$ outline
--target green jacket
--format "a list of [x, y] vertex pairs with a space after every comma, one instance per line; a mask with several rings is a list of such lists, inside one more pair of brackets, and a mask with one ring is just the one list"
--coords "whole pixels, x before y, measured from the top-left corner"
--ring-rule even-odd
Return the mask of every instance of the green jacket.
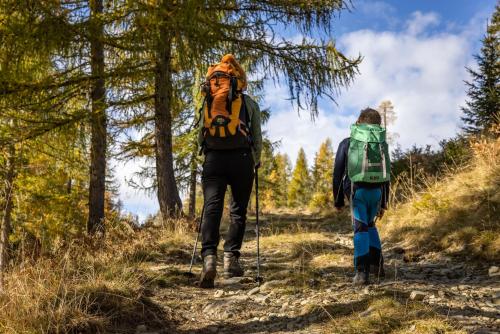
[[[250, 121], [250, 129], [253, 141], [252, 155], [256, 166], [260, 163], [261, 154], [262, 150], [262, 143], [261, 120], [261, 112], [259, 107], [257, 103], [251, 98], [245, 94], [244, 99]], [[203, 134], [204, 118], [204, 114], [205, 113], [201, 112], [198, 131], [198, 144], [200, 148], [203, 144], [204, 138]]]

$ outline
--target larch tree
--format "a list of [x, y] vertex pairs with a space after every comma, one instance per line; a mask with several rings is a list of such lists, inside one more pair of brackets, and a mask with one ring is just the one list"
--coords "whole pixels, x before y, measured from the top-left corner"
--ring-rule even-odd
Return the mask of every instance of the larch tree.
[[8, 265], [9, 239], [10, 231], [11, 231], [14, 189], [14, 183], [16, 171], [16, 156], [15, 145], [11, 144], [8, 148], [6, 157], [0, 158], [0, 162], [3, 162], [2, 170], [6, 171], [2, 178], [4, 181], [0, 190], [1, 219], [0, 236], [0, 293], [3, 292], [4, 286], [4, 274]]
[[104, 11], [103, 0], [89, 0], [90, 14], [89, 24], [90, 54], [91, 75], [93, 79], [91, 82], [91, 113], [90, 117], [91, 131], [90, 164], [89, 205], [89, 210], [87, 227], [89, 235], [104, 231], [105, 207], [106, 178], [107, 132], [105, 73], [104, 44], [103, 45], [104, 30], [103, 17]]
[[294, 170], [293, 170], [291, 178], [288, 189], [288, 206], [294, 208], [303, 208], [307, 207], [311, 198], [311, 186], [312, 184], [310, 174], [308, 168], [306, 156], [304, 150], [300, 147], [297, 158]]
[[393, 131], [389, 131], [389, 125], [394, 124], [397, 119], [396, 111], [395, 113], [394, 106], [390, 100], [383, 100], [380, 104], [377, 110], [380, 114], [382, 119], [382, 125], [386, 130], [386, 134], [388, 143], [394, 144], [398, 137], [399, 139], [399, 134]]
[[290, 181], [291, 175], [291, 165], [288, 155], [279, 153], [274, 156], [274, 161], [273, 166], [268, 176], [268, 181], [270, 185], [267, 195], [268, 206], [271, 208], [281, 208], [287, 206], [288, 189]]
[[462, 108], [464, 116], [462, 118], [465, 124], [464, 129], [466, 133], [473, 134], [479, 133], [495, 124], [500, 124], [500, 4], [497, 4], [495, 11], [487, 28], [486, 34], [482, 41], [483, 45], [479, 54], [475, 56], [478, 65], [477, 70], [470, 68], [466, 68], [471, 77], [471, 81], [466, 81], [468, 99], [466, 102], [466, 106]]
[[[320, 96], [334, 96], [340, 87], [348, 85], [356, 73], [360, 58], [350, 59], [344, 56], [331, 41], [314, 38], [314, 34], [321, 30], [329, 36], [332, 18], [346, 7], [342, 0], [317, 2], [295, 1], [240, 1], [234, 2], [206, 1], [202, 3], [195, 1], [179, 2], [163, 0], [144, 2], [127, 2], [129, 17], [133, 22], [130, 26], [130, 35], [134, 44], [127, 42], [125, 49], [142, 50], [137, 53], [152, 64], [154, 80], [154, 135], [157, 194], [163, 219], [179, 214], [181, 207], [179, 189], [175, 174], [174, 125], [177, 112], [174, 97], [184, 77], [194, 77], [193, 73], [200, 68], [206, 70], [208, 65], [219, 60], [224, 53], [234, 53], [249, 73], [260, 73], [267, 78], [279, 81], [286, 80], [293, 100], [299, 108], [309, 106], [313, 117], [317, 112], [317, 101]], [[295, 30], [305, 38], [301, 40], [282, 38], [279, 34], [281, 28], [286, 26]]]
[[332, 185], [331, 184], [333, 177], [333, 171], [334, 155], [331, 141], [329, 138], [322, 143], [315, 157], [312, 172], [312, 184], [313, 194], [310, 203], [311, 208], [318, 209], [326, 209], [332, 207], [333, 199]]

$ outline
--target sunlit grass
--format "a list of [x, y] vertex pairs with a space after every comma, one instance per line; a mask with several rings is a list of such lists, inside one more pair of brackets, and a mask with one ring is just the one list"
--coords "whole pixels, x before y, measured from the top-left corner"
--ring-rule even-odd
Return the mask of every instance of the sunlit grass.
[[400, 205], [393, 211], [389, 210], [387, 217], [380, 223], [383, 238], [402, 243], [404, 247], [413, 252], [420, 253], [430, 251], [443, 251], [449, 254], [463, 254], [491, 261], [499, 259], [500, 237], [497, 232], [500, 227], [499, 210], [500, 212], [500, 140], [483, 142], [475, 146], [475, 157], [469, 167], [462, 167], [443, 179], [430, 182], [424, 192], [414, 192], [408, 202]]

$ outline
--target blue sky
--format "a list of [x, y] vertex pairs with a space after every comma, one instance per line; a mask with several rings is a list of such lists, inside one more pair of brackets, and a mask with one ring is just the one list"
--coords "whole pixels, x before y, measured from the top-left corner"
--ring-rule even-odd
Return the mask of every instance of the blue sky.
[[[298, 116], [295, 108], [289, 104], [287, 87], [267, 84], [262, 107], [269, 107], [273, 115], [265, 128], [272, 140], [281, 142], [280, 151], [288, 154], [294, 163], [299, 147], [304, 148], [310, 164], [321, 142], [327, 138], [331, 138], [335, 147], [348, 133], [348, 127], [355, 121], [358, 111], [367, 106], [377, 107], [382, 100], [392, 100], [398, 118], [391, 128], [398, 136], [397, 143], [405, 148], [414, 144], [421, 145], [430, 144], [436, 146], [440, 140], [454, 136], [460, 129], [460, 108], [466, 98], [463, 80], [469, 79], [464, 66], [475, 66], [472, 55], [479, 52], [481, 38], [485, 32], [487, 20], [494, 11], [496, 0], [391, 0], [381, 1], [353, 0], [354, 7], [351, 12], [344, 11], [334, 22], [331, 35], [342, 52], [354, 56], [360, 53], [365, 58], [360, 67], [360, 73], [351, 87], [343, 89], [335, 104], [328, 100], [321, 100], [319, 118], [312, 124], [307, 110]], [[142, 219], [158, 210], [156, 196], [151, 197], [129, 188], [124, 181], [144, 162], [133, 161], [117, 169], [117, 177], [120, 182], [120, 196], [124, 204], [124, 209], [138, 215]]]
[[362, 29], [381, 30], [395, 30], [408, 17], [414, 12], [418, 11], [423, 12], [433, 12], [437, 14], [445, 20], [458, 26], [468, 24], [471, 17], [479, 13], [484, 12], [487, 16], [493, 12], [496, 0], [388, 0], [384, 1], [360, 0], [354, 0], [353, 2], [355, 9], [351, 12], [343, 12], [339, 21], [340, 26], [336, 29], [337, 33], [344, 33], [350, 31]]
[[464, 66], [475, 66], [472, 55], [478, 52], [481, 45], [480, 40], [485, 31], [487, 20], [494, 10], [495, 1], [489, 0], [432, 1], [428, 0], [372, 1], [354, 1], [355, 8], [350, 12], [343, 12], [335, 22], [333, 36], [339, 49], [349, 55], [363, 54], [364, 60], [360, 67], [360, 73], [351, 87], [343, 89], [335, 104], [328, 100], [320, 102], [320, 116], [315, 123], [311, 123], [306, 111], [298, 117], [288, 102], [286, 87], [276, 87], [268, 84], [264, 105], [272, 109], [272, 117], [266, 128], [272, 140], [282, 142], [280, 150], [288, 154], [294, 163], [299, 148], [303, 147], [310, 163], [321, 142], [330, 137], [335, 147], [348, 133], [349, 125], [353, 123], [359, 110], [368, 106], [377, 107], [383, 99], [393, 101], [398, 118], [391, 128], [399, 137], [396, 143], [406, 148], [414, 144], [436, 146], [441, 139], [452, 137], [460, 130], [460, 106], [464, 104], [466, 96], [463, 81], [469, 79]]

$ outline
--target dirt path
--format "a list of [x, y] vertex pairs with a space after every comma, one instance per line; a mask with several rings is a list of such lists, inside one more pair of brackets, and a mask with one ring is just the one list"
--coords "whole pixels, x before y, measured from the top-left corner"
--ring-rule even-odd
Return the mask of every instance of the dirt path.
[[[196, 288], [194, 279], [190, 279], [181, 274], [188, 269], [189, 246], [162, 262], [150, 263], [149, 269], [157, 273], [158, 283], [151, 298], [175, 320], [177, 333], [448, 333], [500, 333], [500, 276], [489, 277], [488, 267], [472, 266], [454, 259], [433, 255], [417, 260], [407, 258], [403, 249], [394, 245], [385, 245], [387, 278], [364, 288], [353, 288], [350, 283], [352, 275], [352, 241], [348, 224], [337, 222], [330, 218], [299, 218], [287, 216], [273, 216], [263, 218], [261, 244], [263, 284], [258, 289], [253, 279], [255, 275], [255, 239], [251, 223], [248, 228], [242, 260], [247, 276], [228, 280], [217, 279], [215, 290], [203, 290]], [[159, 333], [163, 332], [142, 326], [137, 328], [136, 333]], [[201, 259], [198, 259], [195, 272], [199, 273]], [[222, 272], [222, 262], [217, 269]]]

